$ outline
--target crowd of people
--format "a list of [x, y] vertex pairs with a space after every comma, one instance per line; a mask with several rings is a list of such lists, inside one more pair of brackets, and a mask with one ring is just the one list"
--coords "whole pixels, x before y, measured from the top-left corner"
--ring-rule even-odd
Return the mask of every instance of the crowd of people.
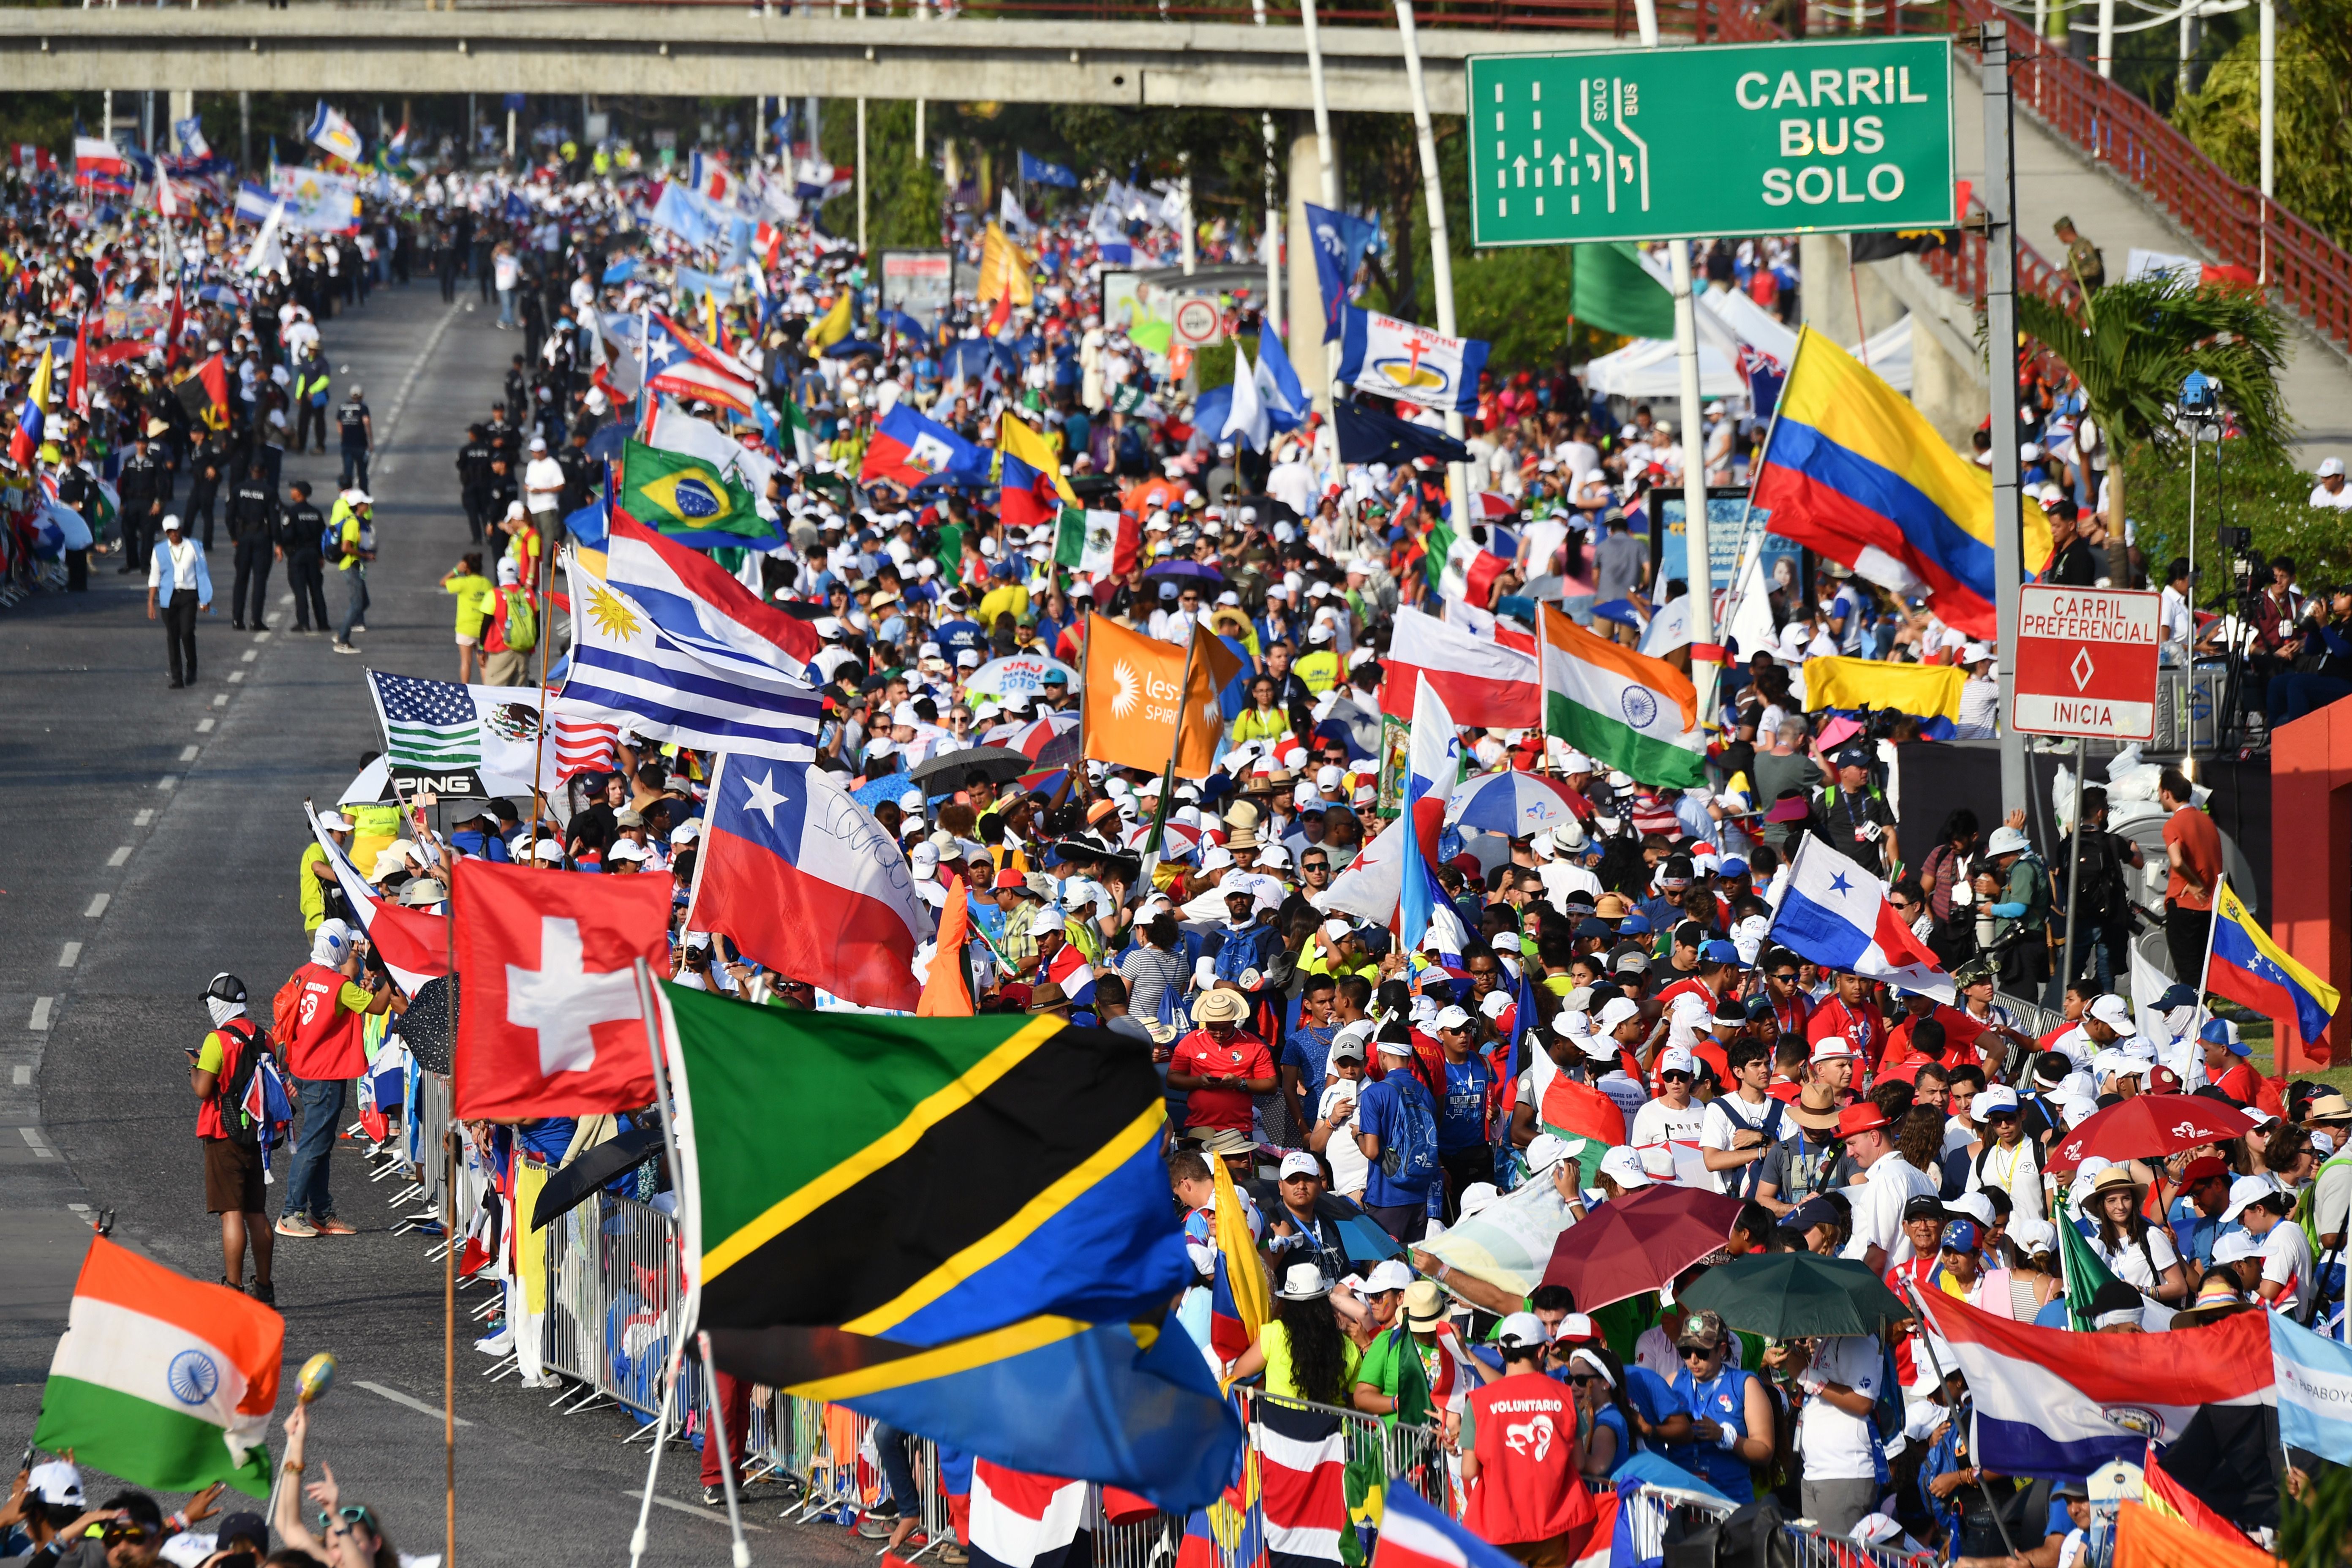
[[[2074, 837], [2037, 847], [2020, 811], [1993, 826], [1957, 812], [1931, 845], [1903, 836], [1886, 794], [1889, 741], [1918, 724], [1806, 711], [1804, 662], [1827, 654], [1967, 665], [1971, 723], [1990, 732], [1993, 649], [1832, 563], [1795, 555], [1771, 590], [1771, 646], [1733, 650], [1702, 787], [1633, 777], [1537, 730], [1458, 736], [1471, 773], [1529, 773], [1559, 804], [1534, 832], [1452, 826], [1437, 875], [1467, 940], [1457, 952], [1416, 950], [1354, 888], [1397, 801], [1388, 668], [1400, 616], [1431, 613], [1481, 637], [1512, 636], [1538, 597], [1641, 639], [1678, 585], [1656, 580], [1653, 506], [1693, 460], [1735, 474], [1764, 431], [1754, 409], [1715, 405], [1696, 441], [1651, 410], [1591, 400], [1569, 372], [1499, 366], [1482, 387], [1465, 457], [1486, 527], [1516, 529], [1517, 551], [1473, 601], [1444, 594], [1446, 465], [1346, 459], [1329, 418], [1307, 412], [1256, 447], [1194, 419], [1199, 391], [1139, 316], [1105, 316], [1103, 272], [1174, 255], [1165, 215], [1120, 193], [1045, 216], [950, 215], [945, 245], [979, 264], [1017, 228], [1026, 303], [958, 296], [928, 322], [887, 301], [866, 260], [803, 213], [784, 169], [754, 163], [691, 189], [775, 241], [724, 258], [657, 221], [659, 182], [435, 175], [359, 235], [307, 237], [267, 256], [249, 227], [190, 226], [177, 259], [145, 230], [95, 235], [62, 212], [10, 220], [10, 405], [34, 439], [2, 491], [26, 562], [51, 500], [91, 524], [86, 551], [148, 578], [175, 687], [193, 684], [217, 511], [235, 552], [234, 624], [260, 628], [272, 563], [287, 563], [300, 629], [328, 630], [324, 572], [346, 574], [340, 653], [365, 626], [373, 416], [360, 386], [332, 387], [320, 343], [333, 316], [415, 268], [476, 282], [520, 350], [454, 462], [469, 546], [448, 574], [460, 679], [522, 686], [562, 659], [571, 631], [558, 568], [611, 492], [621, 437], [651, 435], [655, 405], [721, 434], [770, 532], [715, 552], [751, 594], [807, 622], [821, 647], [801, 673], [824, 701], [815, 760], [871, 814], [930, 910], [964, 903], [975, 1006], [1093, 1026], [1150, 1055], [1166, 1083], [1170, 1183], [1206, 1273], [1223, 1163], [1278, 1301], [1255, 1345], [1230, 1361], [1212, 1349], [1204, 1284], [1175, 1307], [1222, 1376], [1444, 1433], [1475, 1527], [1539, 1565], [1586, 1492], [1650, 1454], [1738, 1501], [1775, 1490], [1828, 1531], [1990, 1558], [1966, 1397], [1916, 1332], [1770, 1344], [1675, 1300], [1695, 1279], [1588, 1312], [1560, 1286], [1515, 1292], [1451, 1268], [1427, 1248], [1530, 1184], [1553, 1188], [1571, 1222], [1654, 1184], [1683, 1184], [1740, 1200], [1723, 1252], [1831, 1254], [2020, 1321], [2133, 1332], [2269, 1309], [2342, 1336], [2352, 1108], [2327, 1089], [2260, 1078], [2241, 1026], [2186, 984], [2136, 1008], [2126, 980], [2138, 854], [2090, 791]], [[789, 1008], [841, 1005], [687, 920], [714, 756], [624, 731], [549, 794], [462, 805], [436, 833], [393, 805], [356, 805], [323, 826], [385, 898], [431, 907], [465, 856], [675, 884], [674, 982]], [[326, 1181], [346, 1086], [400, 1044], [404, 1005], [321, 852], [299, 871], [317, 1021], [282, 1043], [302, 1127], [275, 1219], [226, 1098], [261, 1010], [225, 975], [191, 1068], [228, 1283], [270, 1300], [274, 1247], [348, 1234]], [[1247, 666], [1203, 776], [1086, 761], [1076, 686], [1090, 627], [1110, 623], [1174, 645], [1221, 638]], [[867, 472], [880, 422], [903, 405], [985, 450], [1017, 419], [1049, 445], [1082, 509], [1123, 514], [1129, 557], [1092, 574], [1071, 569], [1058, 521], [1008, 521], [990, 478], [897, 482]], [[1773, 930], [1793, 854], [1812, 837], [1871, 874], [1957, 984], [1948, 1004], [1802, 957]], [[2134, 581], [2145, 567], [2097, 521], [2099, 457], [2073, 395], [2053, 387], [2025, 454], [2057, 537], [2053, 581]], [[2215, 1146], [2053, 1173], [2051, 1144], [2102, 1109], [2140, 1093], [2196, 1095], [2248, 1110], [2256, 1130]], [[2194, 969], [2222, 863], [2221, 840], [2189, 780], [2158, 769], [2174, 973]], [[680, 324], [748, 378], [748, 405], [646, 388], [651, 321]], [[1797, 285], [1786, 245], [1709, 247], [1702, 274], [1772, 304]], [[374, 1517], [336, 1503], [323, 1542], [281, 1508], [282, 1540], [331, 1563], [390, 1561]], [[177, 300], [153, 346], [84, 370], [91, 310]], [[472, 1130], [488, 1159], [561, 1162], [578, 1128], [565, 1120]], [[1500, 1396], [1555, 1401], [1563, 1438], [1532, 1470], [1492, 1407]], [[331, 421], [341, 443], [339, 494], [279, 485], [289, 428], [323, 451]], [[54, 1474], [16, 1508], [35, 1554], [78, 1532]], [[1615, 1114], [1614, 1138], [1555, 1130], [1555, 1082]], [[2056, 1265], [2072, 1226], [2115, 1279], [2084, 1301]], [[2044, 1495], [2060, 1564], [2082, 1520], [2079, 1487]], [[2069, 887], [2084, 904], [2078, 973], [2053, 962]], [[1367, 1267], [1341, 1226], [1360, 1212], [1396, 1244]], [[80, 337], [37, 420], [22, 389]], [[975, 679], [1013, 655], [1036, 658], [1034, 690]], [[917, 772], [938, 758], [993, 746], [1023, 763]], [[1234, 330], [1269, 329], [1240, 289], [1222, 301]], [[121, 1499], [103, 1537], [161, 1530]], [[2282, 563], [2282, 627], [2306, 616]]]

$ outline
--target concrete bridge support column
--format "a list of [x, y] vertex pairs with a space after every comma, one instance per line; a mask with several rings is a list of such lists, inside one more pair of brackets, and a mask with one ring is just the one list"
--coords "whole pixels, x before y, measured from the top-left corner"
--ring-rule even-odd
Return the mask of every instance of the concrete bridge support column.
[[[1323, 186], [1318, 142], [1311, 113], [1302, 109], [1292, 115], [1287, 200], [1288, 287], [1290, 334], [1286, 343], [1292, 363], [1311, 395], [1316, 408], [1328, 412], [1330, 405], [1330, 359], [1321, 340], [1327, 309], [1318, 270], [1315, 242], [1305, 210], [1307, 204], [1323, 205]], [[1339, 153], [1334, 136], [1335, 175]]]

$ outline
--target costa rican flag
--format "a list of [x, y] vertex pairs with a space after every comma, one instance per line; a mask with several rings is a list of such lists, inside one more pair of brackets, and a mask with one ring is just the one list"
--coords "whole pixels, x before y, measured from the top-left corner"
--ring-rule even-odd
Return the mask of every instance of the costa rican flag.
[[[1449, 1518], [1408, 1486], [1392, 1484], [1385, 1489], [1381, 1526], [1370, 1568], [1517, 1568], [1514, 1560]], [[1569, 1568], [1612, 1568], [1622, 1532], [1624, 1536], [1624, 1562], [1634, 1561], [1629, 1531], [1622, 1530], [1627, 1518], [1617, 1492], [1604, 1491], [1593, 1496], [1594, 1518], [1589, 1528], [1569, 1534]]]
[[2244, 1313], [2210, 1324], [2158, 1334], [2096, 1334], [2041, 1328], [2006, 1320], [1931, 1289], [1920, 1299], [1934, 1329], [1950, 1346], [1975, 1399], [1975, 1454], [1988, 1468], [2017, 1476], [2078, 1478], [2116, 1458], [2138, 1465], [2151, 1442], [2161, 1446], [2177, 1439], [2202, 1405], [2274, 1405], [2277, 1392], [2268, 1312]]
[[973, 1563], [1001, 1568], [1061, 1568], [1062, 1564], [1091, 1562], [1091, 1525], [1095, 1510], [1088, 1483], [1023, 1473], [982, 1458], [974, 1460], [970, 1495], [969, 1538]]
[[1259, 1457], [1260, 1494], [1267, 1568], [1308, 1568], [1341, 1561], [1340, 1539], [1349, 1523], [1345, 1488], [1346, 1438], [1339, 1413], [1292, 1406], [1265, 1398], [1254, 1405], [1254, 1443]]
[[1094, 998], [1097, 980], [1096, 973], [1075, 944], [1066, 942], [1045, 966], [1045, 979], [1061, 987], [1066, 996], [1076, 1006], [1090, 1005]]

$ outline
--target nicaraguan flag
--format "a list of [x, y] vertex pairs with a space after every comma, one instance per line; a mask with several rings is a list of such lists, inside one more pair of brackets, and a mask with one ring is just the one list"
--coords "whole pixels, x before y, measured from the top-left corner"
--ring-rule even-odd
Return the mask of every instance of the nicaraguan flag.
[[1808, 837], [1800, 844], [1769, 938], [1815, 963], [1934, 995], [1949, 1005], [1955, 998], [1954, 982], [1926, 946], [1886, 902], [1881, 879], [1816, 838]]

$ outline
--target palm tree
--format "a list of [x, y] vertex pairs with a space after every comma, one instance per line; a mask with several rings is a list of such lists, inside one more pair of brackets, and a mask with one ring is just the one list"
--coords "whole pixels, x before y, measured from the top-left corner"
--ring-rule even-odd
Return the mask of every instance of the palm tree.
[[2016, 300], [2018, 326], [2063, 362], [2083, 388], [2088, 414], [2108, 442], [2108, 527], [2115, 539], [2123, 539], [2125, 513], [2124, 445], [2177, 439], [2176, 405], [2188, 374], [2199, 371], [2221, 384], [2222, 400], [2241, 437], [2266, 453], [2282, 447], [2293, 426], [2278, 385], [2286, 341], [2286, 326], [2258, 289], [2222, 284], [2190, 284], [2173, 274], [2156, 274], [2107, 285], [2070, 310], [2021, 291]]

